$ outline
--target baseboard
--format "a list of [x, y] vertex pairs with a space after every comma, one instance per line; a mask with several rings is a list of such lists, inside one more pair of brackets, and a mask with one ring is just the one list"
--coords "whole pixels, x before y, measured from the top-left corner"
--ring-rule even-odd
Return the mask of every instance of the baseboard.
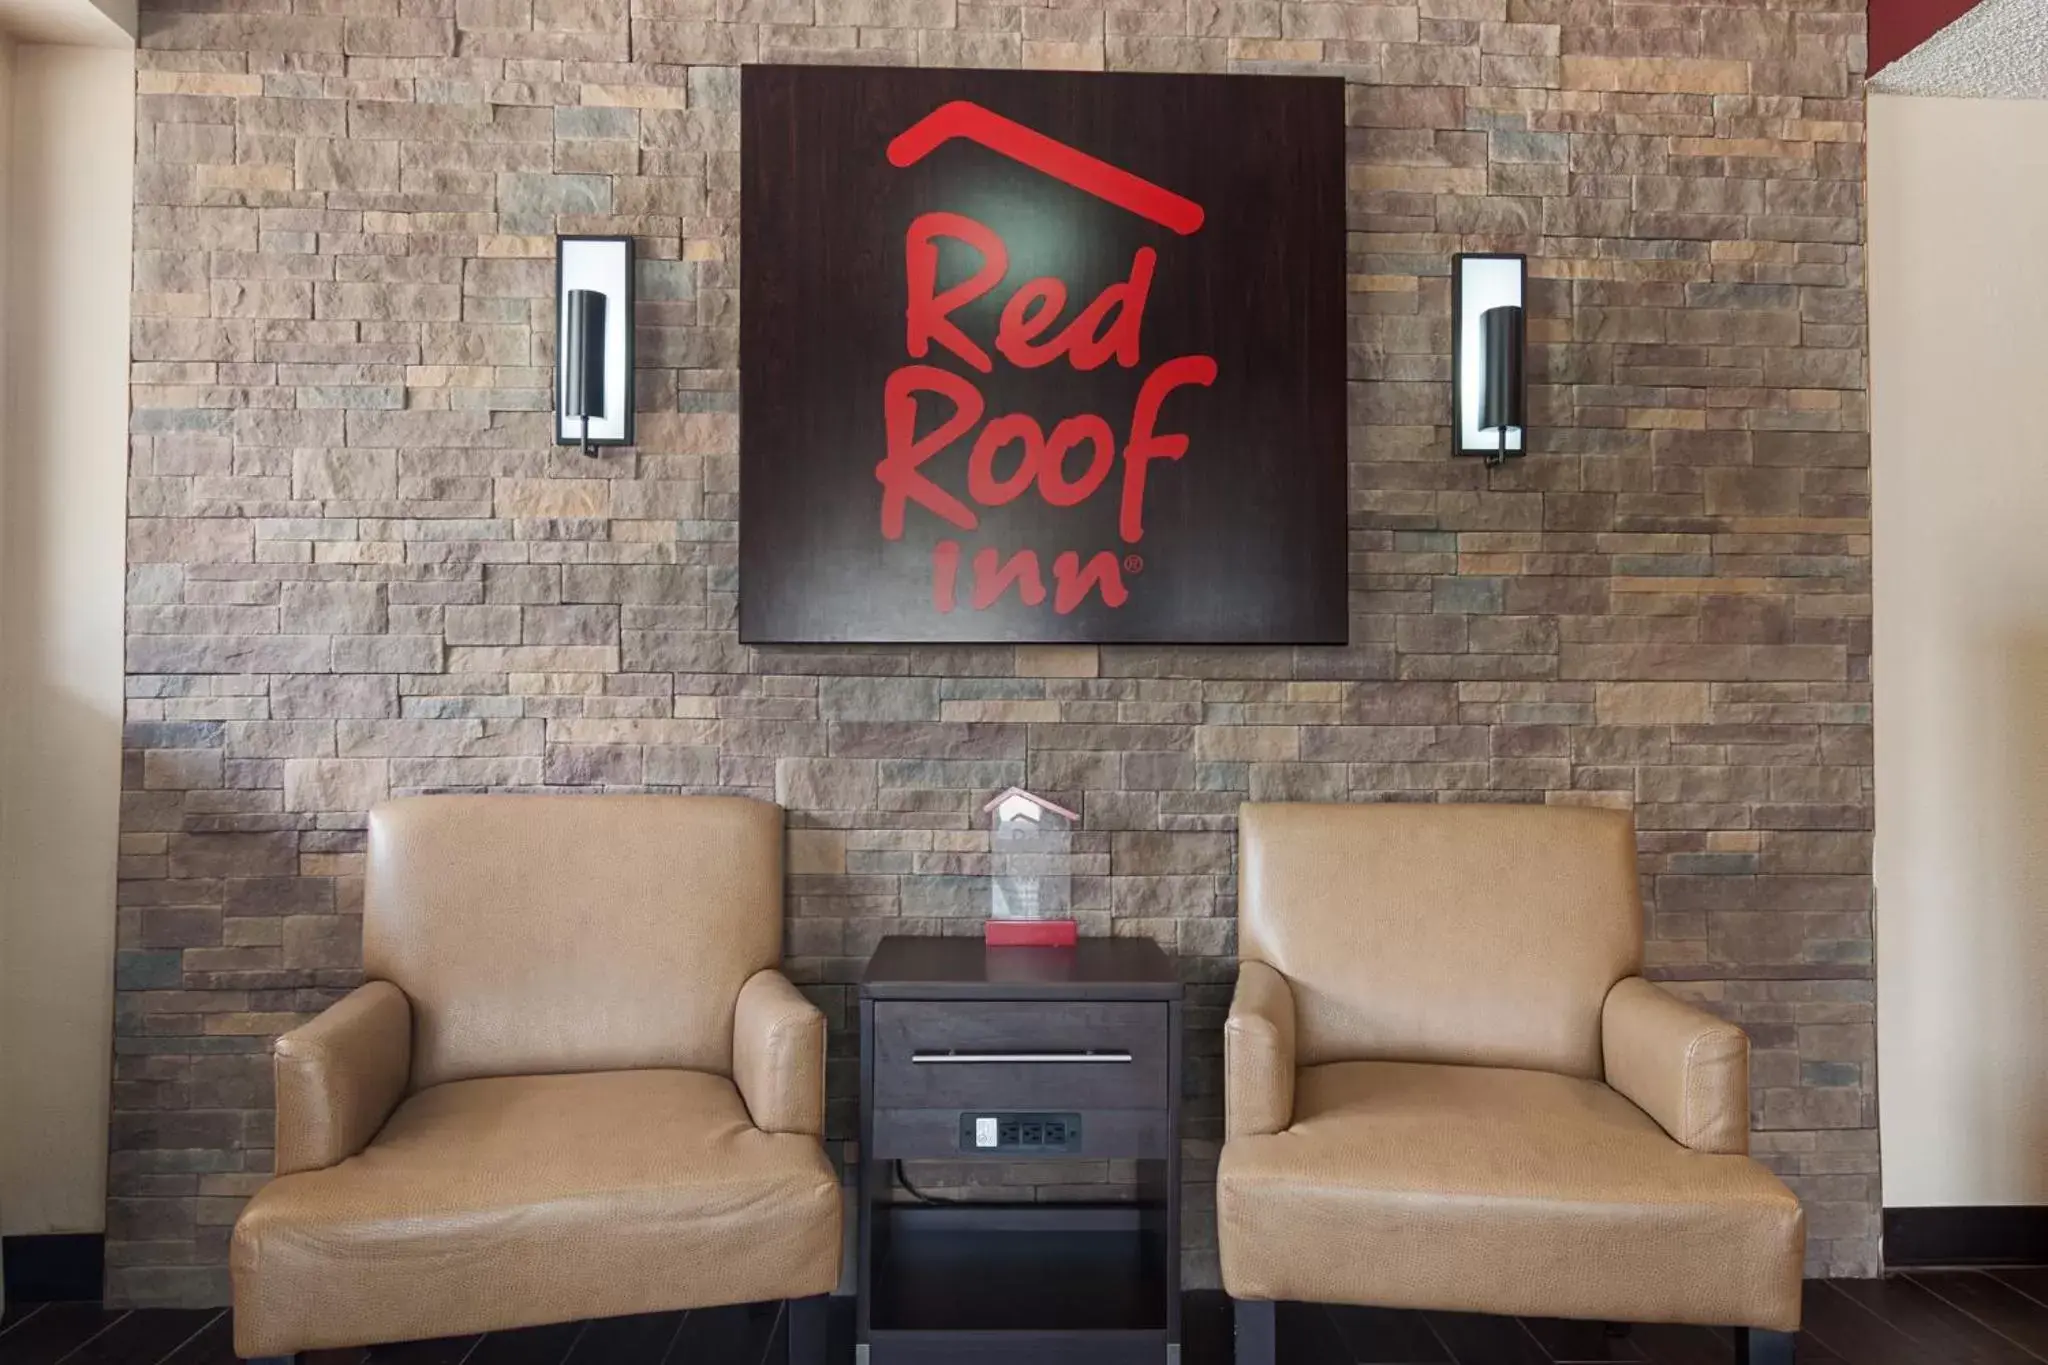
[[104, 1235], [100, 1233], [9, 1236], [0, 1240], [0, 1264], [4, 1264], [5, 1297], [8, 1303], [99, 1301], [103, 1291], [104, 1263]]
[[1888, 1270], [1948, 1266], [2048, 1265], [2048, 1206], [1957, 1206], [1951, 1207], [1886, 1208], [1883, 1212], [1883, 1263]]

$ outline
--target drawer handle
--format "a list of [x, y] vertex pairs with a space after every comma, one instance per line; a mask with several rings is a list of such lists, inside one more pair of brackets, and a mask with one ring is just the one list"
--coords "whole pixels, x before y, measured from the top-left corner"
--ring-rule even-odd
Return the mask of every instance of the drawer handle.
[[1011, 1063], [1105, 1064], [1130, 1064], [1134, 1057], [1129, 1051], [1030, 1052], [945, 1052], [913, 1052], [913, 1064], [988, 1064]]

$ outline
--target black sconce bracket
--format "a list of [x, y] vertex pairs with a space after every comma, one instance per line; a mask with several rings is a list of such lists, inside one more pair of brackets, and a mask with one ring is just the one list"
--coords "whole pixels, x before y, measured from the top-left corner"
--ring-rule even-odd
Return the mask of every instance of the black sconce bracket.
[[1514, 253], [1458, 253], [1452, 263], [1452, 433], [1454, 454], [1484, 457], [1490, 465], [1528, 453], [1528, 408], [1526, 343], [1527, 259]]
[[632, 237], [564, 234], [556, 239], [556, 299], [555, 444], [580, 446], [586, 455], [594, 455], [596, 447], [631, 446], [635, 439], [635, 243]]

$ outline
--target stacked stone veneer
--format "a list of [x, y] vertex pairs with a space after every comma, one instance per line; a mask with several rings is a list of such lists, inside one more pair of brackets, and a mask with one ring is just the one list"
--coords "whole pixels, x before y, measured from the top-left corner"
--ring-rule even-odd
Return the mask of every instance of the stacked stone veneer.
[[[389, 793], [444, 789], [734, 790], [789, 807], [789, 966], [834, 1015], [833, 1132], [852, 1132], [848, 984], [880, 934], [964, 929], [983, 901], [979, 803], [1006, 783], [1029, 783], [1086, 813], [1079, 898], [1094, 929], [1153, 936], [1185, 956], [1192, 993], [1190, 1270], [1214, 1276], [1208, 1180], [1219, 1134], [1217, 1029], [1231, 979], [1234, 809], [1244, 798], [1586, 800], [1636, 809], [1653, 971], [1752, 1030], [1757, 1148], [1808, 1199], [1816, 1271], [1872, 1269], [1877, 1203], [1871, 975], [1869, 617], [1859, 0], [1638, 4], [1601, 0], [1057, 0], [199, 0], [146, 4], [138, 86], [127, 742], [109, 1280], [120, 1302], [221, 1301], [228, 1225], [270, 1165], [269, 1039], [357, 981], [364, 809]], [[746, 649], [735, 640], [737, 67], [757, 59], [1325, 73], [1348, 79], [1351, 646], [1340, 649]], [[640, 447], [590, 462], [549, 442], [553, 233], [635, 233], [640, 250]], [[1449, 259], [1460, 248], [1531, 253], [1537, 455], [1497, 471], [1447, 457]]]

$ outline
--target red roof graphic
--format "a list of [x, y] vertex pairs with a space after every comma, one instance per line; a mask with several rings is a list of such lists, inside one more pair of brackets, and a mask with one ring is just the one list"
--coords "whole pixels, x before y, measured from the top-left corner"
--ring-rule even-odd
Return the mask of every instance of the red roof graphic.
[[969, 101], [952, 101], [940, 107], [894, 138], [886, 151], [889, 162], [900, 169], [915, 164], [945, 142], [957, 137], [973, 141], [1053, 178], [1186, 236], [1201, 228], [1206, 214], [1199, 204]]

